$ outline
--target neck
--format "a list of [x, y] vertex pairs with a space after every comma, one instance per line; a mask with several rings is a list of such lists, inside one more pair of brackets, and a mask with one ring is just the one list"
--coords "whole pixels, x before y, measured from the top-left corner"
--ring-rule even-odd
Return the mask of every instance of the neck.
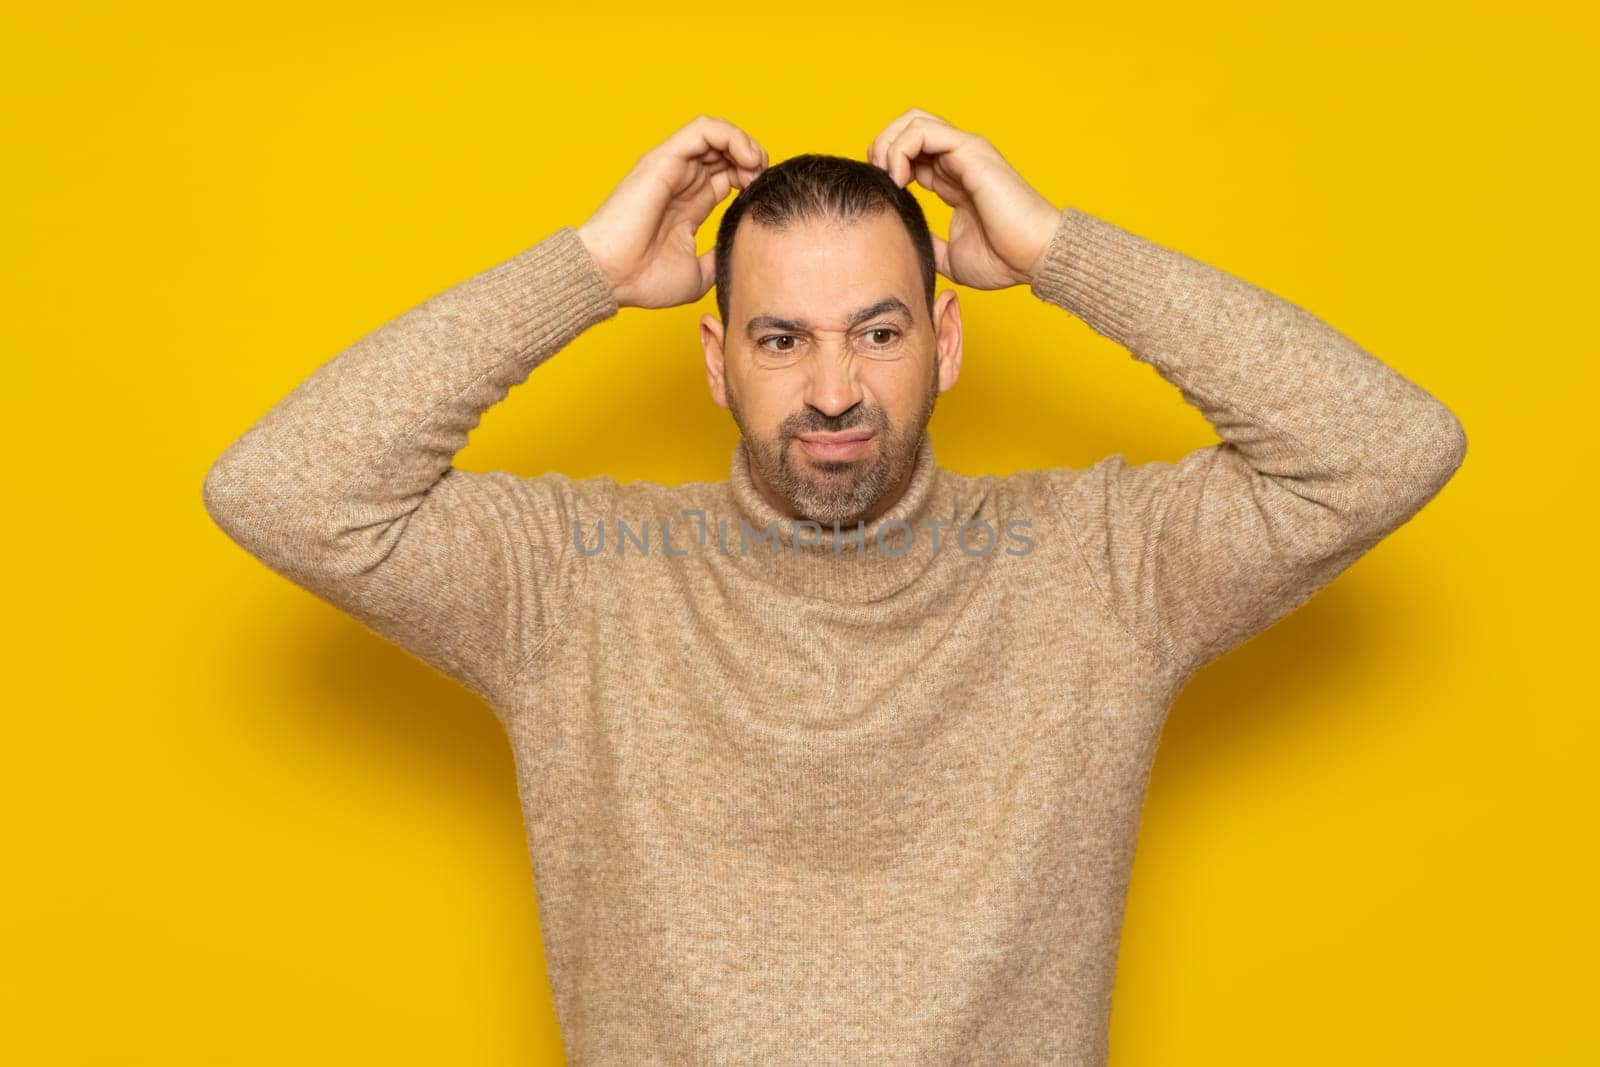
[[825, 524], [798, 518], [764, 491], [742, 443], [735, 447], [730, 468], [729, 486], [735, 506], [726, 536], [728, 555], [746, 570], [799, 595], [837, 602], [862, 602], [882, 599], [907, 586], [941, 554], [952, 552], [954, 531], [945, 525], [934, 529], [923, 523], [950, 522], [956, 505], [939, 475], [931, 438], [923, 431], [912, 469], [903, 483], [860, 518], [849, 523]]

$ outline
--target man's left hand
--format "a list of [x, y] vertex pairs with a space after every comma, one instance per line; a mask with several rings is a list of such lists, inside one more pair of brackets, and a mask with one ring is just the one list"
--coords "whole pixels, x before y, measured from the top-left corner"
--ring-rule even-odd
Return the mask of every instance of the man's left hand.
[[913, 178], [953, 208], [948, 239], [933, 235], [937, 271], [956, 283], [979, 289], [997, 289], [1030, 283], [1060, 222], [1061, 212], [1028, 184], [989, 141], [914, 107], [891, 122], [869, 145], [868, 161], [886, 170], [902, 188]]

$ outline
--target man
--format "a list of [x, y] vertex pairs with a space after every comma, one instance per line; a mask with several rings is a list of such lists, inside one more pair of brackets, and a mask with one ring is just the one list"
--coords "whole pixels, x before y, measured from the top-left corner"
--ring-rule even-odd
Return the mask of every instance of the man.
[[[644, 156], [595, 214], [374, 330], [317, 370], [227, 449], [204, 480], [209, 515], [252, 555], [483, 695], [509, 731], [537, 876], [548, 967], [572, 1064], [1101, 1064], [1124, 900], [1148, 773], [1166, 710], [1191, 673], [1309, 598], [1433, 497], [1463, 461], [1464, 430], [1448, 408], [1310, 313], [1247, 282], [1038, 194], [985, 139], [912, 109], [873, 140], [866, 162], [806, 155], [769, 169], [765, 150], [726, 120], [701, 116]], [[1154, 367], [1212, 422], [1222, 440], [1173, 462], [1129, 466], [1119, 453], [1091, 466], [967, 478], [937, 467], [925, 428], [935, 400], [960, 374], [963, 335], [956, 292], [935, 293], [935, 273], [978, 290], [1025, 285]], [[461, 471], [451, 463], [482, 414], [551, 355], [622, 307], [668, 307], [700, 299], [715, 282], [719, 314], [700, 321], [710, 391], [741, 430], [727, 480], [679, 485]], [[948, 241], [932, 235], [907, 185], [913, 179], [954, 207]], [[712, 251], [696, 255], [696, 229], [735, 187]]]

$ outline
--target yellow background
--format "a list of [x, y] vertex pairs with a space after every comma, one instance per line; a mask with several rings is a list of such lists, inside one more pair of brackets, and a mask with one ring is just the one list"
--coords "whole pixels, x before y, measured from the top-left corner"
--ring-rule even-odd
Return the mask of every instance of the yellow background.
[[[1596, 20], [1585, 5], [1517, 4], [913, 5], [880, 16], [863, 4], [556, 5], [583, 15], [465, 4], [45, 5], [4, 15], [6, 270], [8, 656], [0, 1059], [12, 1063], [561, 1063], [508, 745], [487, 707], [470, 693], [268, 571], [212, 527], [200, 503], [203, 474], [222, 449], [292, 386], [362, 333], [592, 211], [642, 153], [701, 111], [740, 123], [778, 159], [809, 150], [860, 156], [881, 126], [912, 105], [986, 135], [1041, 192], [1268, 287], [1325, 318], [1453, 407], [1470, 437], [1465, 465], [1437, 499], [1311, 603], [1198, 675], [1175, 705], [1154, 770], [1128, 905], [1112, 1022], [1113, 1065], [1595, 1063], [1595, 871], [1592, 462], [1596, 344]], [[966, 369], [931, 424], [943, 464], [965, 473], [1177, 457], [1216, 438], [1173, 387], [1074, 319], [1021, 291], [965, 291]], [[695, 325], [711, 294], [694, 308], [631, 310], [579, 340], [489, 414], [459, 461], [469, 468], [678, 480], [723, 477], [736, 428], [706, 392]], [[938, 233], [949, 211], [917, 187]]]

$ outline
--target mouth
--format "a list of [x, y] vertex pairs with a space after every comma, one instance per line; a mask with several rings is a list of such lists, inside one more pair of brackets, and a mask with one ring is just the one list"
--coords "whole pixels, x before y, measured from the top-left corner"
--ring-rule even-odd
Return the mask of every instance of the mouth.
[[798, 439], [807, 455], [818, 460], [846, 461], [860, 458], [868, 453], [876, 435], [870, 428], [832, 433], [816, 433], [800, 435]]

